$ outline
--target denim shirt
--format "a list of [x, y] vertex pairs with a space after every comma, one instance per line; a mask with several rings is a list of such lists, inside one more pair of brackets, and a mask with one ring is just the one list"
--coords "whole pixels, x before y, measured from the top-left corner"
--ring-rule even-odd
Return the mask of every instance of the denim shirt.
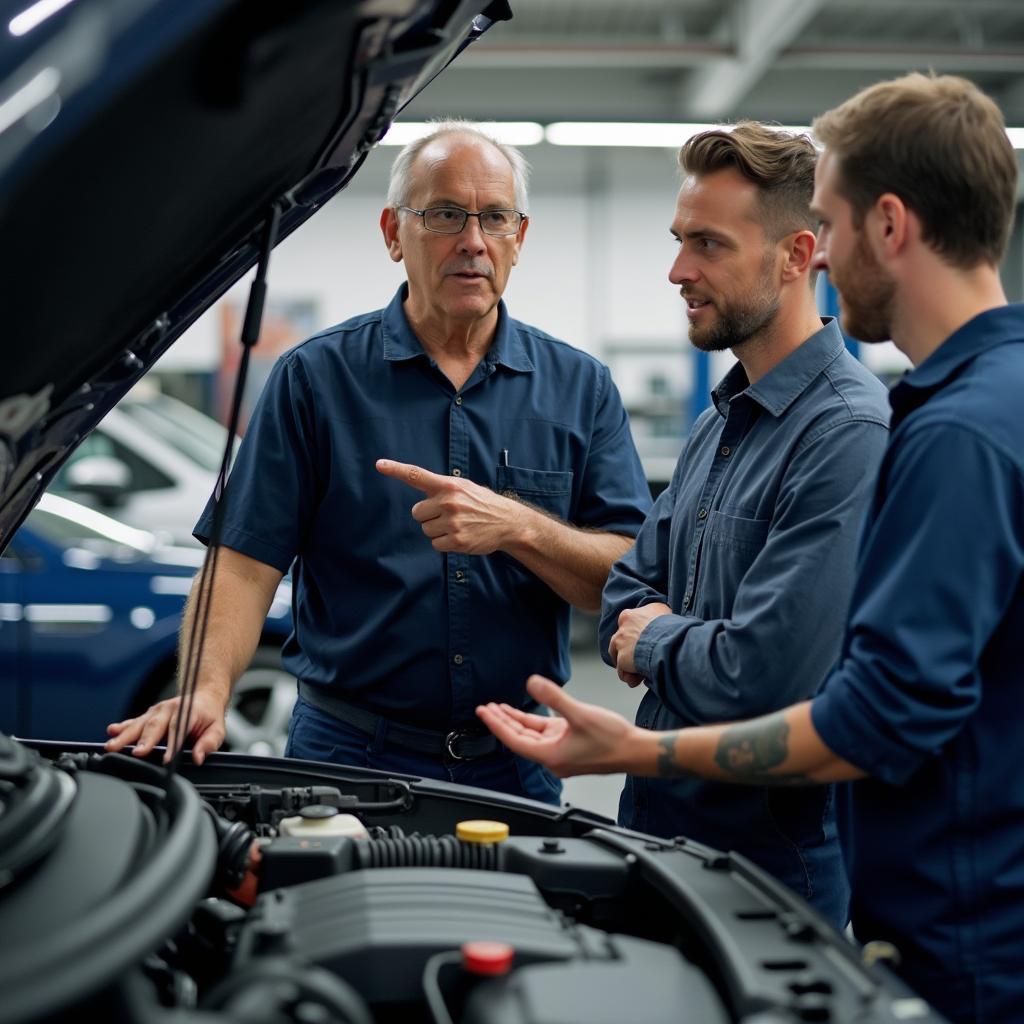
[[[637, 714], [638, 725], [657, 730], [755, 717], [812, 695], [837, 659], [853, 577], [857, 542], [887, 434], [888, 409], [883, 384], [846, 351], [836, 323], [831, 321], [752, 386], [737, 363], [712, 394], [714, 405], [699, 418], [683, 450], [670, 487], [659, 498], [632, 548], [613, 568], [604, 595], [600, 642], [605, 652], [621, 611], [657, 601], [669, 604], [674, 614], [655, 619], [641, 632], [634, 659], [648, 689]], [[630, 779], [621, 806], [622, 823], [661, 835], [683, 834], [720, 848], [739, 850], [808, 896], [804, 850], [832, 840], [832, 869], [839, 868], [828, 789], [773, 790], [688, 779]]]
[[840, 827], [854, 892], [852, 915], [858, 939], [885, 939], [900, 948], [903, 976], [951, 1019], [999, 1022], [1024, 1020], [1024, 416], [1024, 305], [986, 311], [960, 328], [891, 392], [893, 433], [879, 473], [859, 559], [859, 571], [840, 663], [812, 705], [812, 722], [829, 748], [873, 777], [839, 787]]
[[[524, 680], [536, 670], [562, 681], [569, 677], [568, 641], [569, 605], [519, 562], [502, 552], [484, 556], [436, 552], [409, 511], [425, 495], [376, 471], [375, 460], [384, 457], [463, 477], [497, 491], [511, 493], [577, 526], [634, 536], [650, 506], [649, 493], [620, 398], [606, 367], [590, 356], [508, 316], [502, 302], [492, 347], [458, 391], [427, 355], [405, 318], [403, 286], [386, 309], [351, 319], [298, 345], [278, 361], [264, 389], [232, 470], [223, 544], [285, 572], [292, 564], [294, 633], [284, 646], [284, 666], [307, 684], [324, 688], [399, 722], [442, 730], [475, 722], [475, 705], [494, 700], [528, 707]], [[208, 541], [212, 504], [197, 526], [196, 537]]]

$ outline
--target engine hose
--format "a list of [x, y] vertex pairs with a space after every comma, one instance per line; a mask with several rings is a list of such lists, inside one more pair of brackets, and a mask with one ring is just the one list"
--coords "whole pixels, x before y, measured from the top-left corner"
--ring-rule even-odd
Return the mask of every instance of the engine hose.
[[452, 835], [436, 836], [414, 834], [406, 837], [381, 839], [353, 844], [355, 864], [361, 868], [410, 867], [446, 867], [496, 871], [499, 867], [499, 850], [496, 844], [465, 843]]
[[212, 820], [217, 838], [218, 850], [218, 861], [217, 880], [226, 889], [236, 889], [245, 879], [249, 866], [255, 836], [242, 821], [230, 822], [218, 815], [210, 805], [204, 802], [202, 806]]
[[355, 988], [336, 975], [320, 967], [282, 958], [257, 958], [235, 969], [201, 1000], [202, 1008], [209, 1011], [225, 1011], [231, 1020], [240, 1020], [255, 1024], [278, 1024], [282, 1021], [330, 1021], [339, 1024], [373, 1024], [373, 1017], [368, 1006]]

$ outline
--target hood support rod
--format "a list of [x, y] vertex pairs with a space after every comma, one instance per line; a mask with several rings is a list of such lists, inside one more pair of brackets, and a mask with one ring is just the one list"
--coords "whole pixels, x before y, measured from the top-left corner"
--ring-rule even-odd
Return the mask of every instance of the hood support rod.
[[174, 728], [174, 751], [168, 766], [168, 781], [174, 773], [187, 736], [187, 724], [190, 720], [210, 613], [212, 590], [218, 561], [220, 540], [227, 509], [226, 484], [238, 427], [251, 350], [258, 341], [265, 307], [270, 256], [277, 239], [281, 210], [280, 204], [274, 201], [264, 222], [256, 273], [250, 290], [240, 340], [243, 349], [234, 387], [225, 448], [214, 490], [215, 506], [210, 536], [203, 564], [189, 600], [193, 607], [184, 664], [180, 669], [179, 684], [180, 700]]

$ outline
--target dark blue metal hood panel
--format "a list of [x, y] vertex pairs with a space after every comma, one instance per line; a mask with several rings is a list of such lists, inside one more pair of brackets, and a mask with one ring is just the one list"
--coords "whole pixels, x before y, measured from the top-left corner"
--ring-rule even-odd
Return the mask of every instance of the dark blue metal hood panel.
[[272, 203], [281, 205], [280, 241], [346, 183], [396, 114], [462, 47], [509, 13], [506, 3], [472, 0], [76, 0], [22, 36], [8, 26], [33, 0], [0, 0], [0, 334], [4, 371], [0, 376], [0, 540], [4, 545], [70, 450], [198, 315], [255, 263], [262, 224]]

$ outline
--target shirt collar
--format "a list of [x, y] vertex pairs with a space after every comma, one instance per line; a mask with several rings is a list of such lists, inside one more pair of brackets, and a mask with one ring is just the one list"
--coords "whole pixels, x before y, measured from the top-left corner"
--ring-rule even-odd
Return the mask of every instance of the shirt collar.
[[[384, 310], [382, 318], [383, 358], [388, 361], [405, 361], [418, 357], [427, 357], [422, 344], [410, 325], [404, 310], [404, 303], [408, 295], [408, 282], [402, 284], [389, 304]], [[514, 371], [531, 372], [535, 367], [526, 350], [518, 331], [514, 329], [503, 300], [499, 300], [497, 324], [493, 341], [483, 361], [491, 365], [502, 365]]]
[[844, 349], [843, 337], [834, 318], [822, 318], [823, 326], [763, 377], [751, 385], [741, 364], [737, 362], [712, 392], [712, 399], [718, 412], [723, 416], [727, 415], [729, 402], [740, 394], [745, 393], [775, 417], [781, 417], [791, 405], [822, 372]]
[[890, 392], [890, 403], [894, 412], [894, 423], [927, 400], [931, 395], [940, 390], [969, 363], [985, 352], [1005, 343], [1024, 340], [1024, 304], [1011, 304], [982, 312], [968, 321], [951, 334], [933, 353], [918, 366], [906, 373]]

